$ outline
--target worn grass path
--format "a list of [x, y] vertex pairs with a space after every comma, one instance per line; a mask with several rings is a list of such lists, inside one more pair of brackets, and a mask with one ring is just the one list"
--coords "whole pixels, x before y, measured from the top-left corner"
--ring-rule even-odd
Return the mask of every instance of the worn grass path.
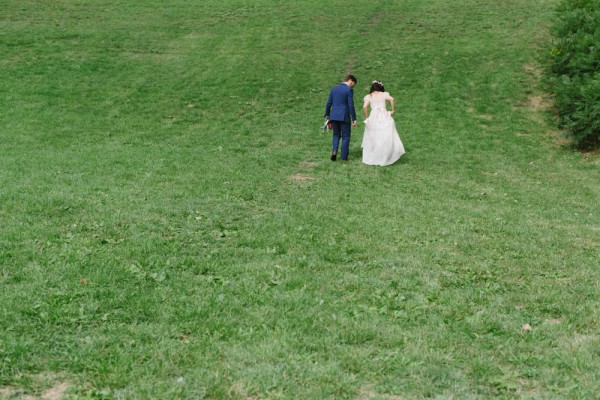
[[[547, 112], [540, 77], [554, 0], [274, 1], [131, 1], [124, 3], [106, 0], [42, 2], [0, 0], [0, 351], [0, 397], [49, 396], [78, 399], [246, 399], [593, 398], [600, 390], [599, 283], [600, 217], [597, 155], [578, 154], [557, 144], [555, 123]], [[360, 79], [354, 93], [359, 105], [372, 79], [381, 79], [397, 101], [396, 123], [408, 153], [396, 164], [384, 169], [360, 164], [362, 128], [354, 129], [349, 164], [331, 163], [328, 158], [330, 138], [319, 130], [328, 89], [349, 71]]]

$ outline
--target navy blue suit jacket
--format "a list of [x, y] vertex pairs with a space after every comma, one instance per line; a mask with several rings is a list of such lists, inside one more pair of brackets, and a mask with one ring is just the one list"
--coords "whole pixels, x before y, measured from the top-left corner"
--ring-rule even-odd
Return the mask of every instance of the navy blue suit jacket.
[[353, 90], [346, 83], [342, 83], [334, 87], [331, 90], [326, 104], [325, 117], [332, 121], [337, 121], [349, 123], [356, 120], [356, 114], [353, 99]]

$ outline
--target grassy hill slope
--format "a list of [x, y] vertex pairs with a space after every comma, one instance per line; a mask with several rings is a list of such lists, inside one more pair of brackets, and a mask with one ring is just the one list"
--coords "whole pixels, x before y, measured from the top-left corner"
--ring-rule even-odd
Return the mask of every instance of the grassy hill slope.
[[[537, 59], [547, 46], [547, 30], [554, 0], [307, 1], [131, 1], [124, 3], [106, 0], [45, 2], [0, 0], [0, 285], [0, 395], [36, 394], [63, 383], [66, 398], [394, 399], [399, 398], [591, 398], [599, 392], [599, 268], [600, 232], [598, 162], [555, 145], [555, 124], [545, 112]], [[397, 102], [396, 124], [408, 153], [395, 165], [383, 169], [360, 164], [362, 127], [353, 130], [349, 164], [328, 161], [330, 137], [320, 131], [328, 89], [350, 71], [359, 78], [354, 94], [358, 109], [372, 79], [382, 80]]]

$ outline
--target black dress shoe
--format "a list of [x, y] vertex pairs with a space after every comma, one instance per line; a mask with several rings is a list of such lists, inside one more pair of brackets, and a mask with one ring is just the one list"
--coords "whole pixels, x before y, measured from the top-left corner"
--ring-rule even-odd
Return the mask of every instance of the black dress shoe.
[[332, 154], [331, 157], [331, 161], [336, 161], [337, 157], [337, 156], [336, 154]]

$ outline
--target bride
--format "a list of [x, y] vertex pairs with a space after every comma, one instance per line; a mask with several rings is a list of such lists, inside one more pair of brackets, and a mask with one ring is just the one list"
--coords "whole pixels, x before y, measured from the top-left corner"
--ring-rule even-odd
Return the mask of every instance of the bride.
[[[365, 118], [365, 129], [362, 144], [363, 151], [362, 162], [368, 165], [376, 165], [383, 166], [392, 164], [398, 160], [405, 152], [403, 145], [397, 132], [394, 120], [392, 116], [394, 112], [395, 104], [394, 98], [387, 92], [386, 93], [382, 83], [378, 81], [373, 81], [369, 94], [364, 97], [363, 111]], [[389, 101], [391, 105], [391, 111], [387, 111], [386, 105], [386, 101]], [[368, 115], [368, 109], [370, 105], [371, 113]]]

